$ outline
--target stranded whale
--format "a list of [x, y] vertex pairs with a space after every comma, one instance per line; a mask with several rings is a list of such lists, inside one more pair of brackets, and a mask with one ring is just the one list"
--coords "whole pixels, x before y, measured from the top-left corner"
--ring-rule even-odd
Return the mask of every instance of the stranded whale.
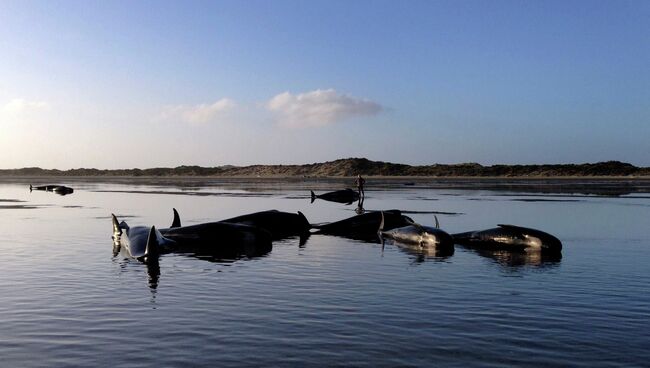
[[343, 237], [360, 240], [378, 241], [377, 232], [382, 222], [382, 216], [384, 220], [384, 229], [388, 230], [404, 226], [412, 223], [412, 219], [404, 215], [398, 210], [389, 210], [381, 212], [368, 212], [335, 222], [324, 224], [312, 225], [316, 230], [315, 234], [333, 235]]
[[455, 234], [452, 235], [455, 243], [471, 247], [486, 249], [501, 249], [513, 251], [541, 251], [547, 253], [559, 253], [562, 249], [562, 244], [560, 240], [554, 236], [540, 230], [512, 225], [498, 224], [496, 228], [489, 229], [478, 231], [473, 231]]
[[439, 228], [438, 221], [436, 217], [436, 227], [424, 226], [412, 221], [406, 226], [385, 230], [385, 222], [383, 218], [379, 230], [380, 237], [391, 239], [397, 243], [422, 249], [434, 249], [442, 251], [451, 251], [453, 254], [454, 244], [452, 236]]
[[74, 189], [66, 186], [60, 185], [54, 185], [34, 186], [30, 185], [30, 192], [34, 190], [50, 191], [61, 195], [65, 195], [70, 194], [74, 192]]
[[124, 221], [118, 222], [117, 217], [112, 214], [114, 244], [129, 257], [146, 262], [156, 259], [159, 254], [168, 253], [174, 251], [199, 253], [212, 255], [218, 257], [235, 258], [241, 255], [252, 256], [263, 255], [272, 249], [271, 234], [263, 229], [242, 224], [218, 222], [206, 223], [182, 227], [176, 213], [172, 227], [158, 230], [155, 226], [137, 226], [131, 227]]
[[268, 210], [235, 217], [219, 221], [221, 222], [242, 224], [257, 227], [268, 231], [275, 240], [297, 235], [302, 235], [309, 232], [311, 225], [304, 215], [299, 211], [295, 213], [282, 212], [277, 210]]
[[316, 198], [322, 199], [328, 201], [340, 203], [344, 203], [349, 204], [359, 199], [359, 193], [349, 188], [335, 191], [325, 193], [320, 195], [316, 195], [312, 190], [311, 192], [311, 202], [313, 203]]

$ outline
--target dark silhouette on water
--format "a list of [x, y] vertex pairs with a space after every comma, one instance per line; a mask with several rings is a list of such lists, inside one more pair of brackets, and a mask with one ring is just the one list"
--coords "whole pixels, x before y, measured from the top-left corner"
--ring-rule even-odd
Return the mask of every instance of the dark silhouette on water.
[[366, 181], [364, 178], [362, 178], [360, 174], [358, 174], [356, 179], [355, 182], [358, 192], [360, 198], [365, 198], [364, 186]]
[[359, 215], [364, 214], [365, 212], [365, 210], [363, 206], [364, 202], [364, 198], [362, 197], [358, 199], [357, 207], [355, 210], [355, 212]]
[[66, 186], [60, 185], [54, 185], [34, 186], [30, 185], [30, 193], [34, 190], [47, 191], [53, 192], [60, 195], [65, 195], [70, 194], [74, 192], [74, 189]]
[[303, 235], [309, 232], [311, 225], [302, 212], [293, 213], [283, 212], [276, 210], [268, 210], [235, 217], [219, 221], [222, 222], [243, 224], [260, 228], [269, 232], [274, 240], [278, 240], [292, 236]]
[[[325, 224], [312, 225], [316, 230], [315, 234], [333, 235], [358, 240], [367, 241], [375, 243], [379, 242], [378, 231], [382, 222], [382, 212], [368, 212], [338, 221]], [[397, 210], [389, 210], [383, 211], [384, 223], [384, 229], [388, 230], [408, 225], [413, 222], [409, 217], [402, 215], [401, 211]]]
[[328, 192], [320, 195], [316, 195], [312, 190], [311, 193], [311, 203], [313, 203], [317, 198], [333, 202], [348, 204], [348, 205], [360, 198], [359, 193], [349, 188], [345, 188], [347, 189]]

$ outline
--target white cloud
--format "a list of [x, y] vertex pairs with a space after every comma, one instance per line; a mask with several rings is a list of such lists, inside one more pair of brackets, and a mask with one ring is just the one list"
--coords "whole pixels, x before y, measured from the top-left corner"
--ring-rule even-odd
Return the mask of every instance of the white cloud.
[[189, 123], [202, 123], [215, 122], [225, 117], [237, 104], [232, 100], [227, 98], [223, 98], [211, 104], [187, 105], [166, 106], [160, 115], [161, 120], [180, 120]]
[[291, 127], [319, 127], [357, 116], [368, 116], [375, 115], [384, 110], [382, 106], [372, 101], [337, 93], [334, 89], [320, 90], [321, 89], [295, 95], [288, 92], [281, 93], [272, 98], [266, 105], [267, 109], [278, 114], [280, 125]]
[[9, 102], [2, 106], [2, 111], [6, 113], [13, 114], [19, 114], [42, 110], [49, 108], [49, 103], [42, 101], [30, 101], [20, 98], [16, 98], [9, 101]]

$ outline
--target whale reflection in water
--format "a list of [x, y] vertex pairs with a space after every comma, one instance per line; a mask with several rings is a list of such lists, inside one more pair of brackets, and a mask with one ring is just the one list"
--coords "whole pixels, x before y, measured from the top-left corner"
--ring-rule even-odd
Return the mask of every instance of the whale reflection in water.
[[562, 257], [562, 253], [552, 253], [548, 254], [540, 251], [512, 251], [500, 249], [479, 249], [462, 245], [459, 245], [467, 250], [480, 256], [489, 259], [494, 263], [507, 269], [515, 269], [523, 267], [530, 267], [540, 269], [552, 268], [560, 264]]

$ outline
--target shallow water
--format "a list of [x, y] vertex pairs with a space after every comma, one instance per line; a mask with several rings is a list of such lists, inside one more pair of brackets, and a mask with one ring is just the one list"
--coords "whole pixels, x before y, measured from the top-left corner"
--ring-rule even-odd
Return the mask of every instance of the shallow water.
[[364, 205], [367, 210], [400, 208], [421, 224], [434, 224], [434, 213], [449, 233], [494, 227], [497, 223], [510, 223], [542, 229], [559, 237], [565, 244], [561, 259], [548, 260], [505, 253], [481, 253], [458, 246], [452, 256], [438, 258], [399, 247], [318, 235], [311, 236], [301, 247], [297, 238], [278, 241], [266, 256], [250, 259], [218, 261], [181, 254], [162, 255], [158, 269], [112, 254], [111, 212], [131, 224], [169, 226], [173, 207], [177, 208], [185, 225], [212, 221], [261, 210], [302, 211], [313, 224], [354, 216], [354, 206], [309, 199], [309, 190], [343, 189], [342, 181], [248, 182], [244, 181], [166, 182], [62, 182], [75, 188], [75, 193], [65, 196], [29, 190], [27, 181], [6, 179], [0, 185], [0, 223], [3, 232], [0, 261], [0, 354], [3, 366], [38, 367], [67, 366], [435, 366], [626, 366], [648, 366], [650, 339], [650, 237], [649, 232], [650, 196], [645, 189], [616, 192], [610, 182], [603, 191], [562, 190], [555, 186], [496, 186], [381, 183], [375, 187], [370, 182]]

